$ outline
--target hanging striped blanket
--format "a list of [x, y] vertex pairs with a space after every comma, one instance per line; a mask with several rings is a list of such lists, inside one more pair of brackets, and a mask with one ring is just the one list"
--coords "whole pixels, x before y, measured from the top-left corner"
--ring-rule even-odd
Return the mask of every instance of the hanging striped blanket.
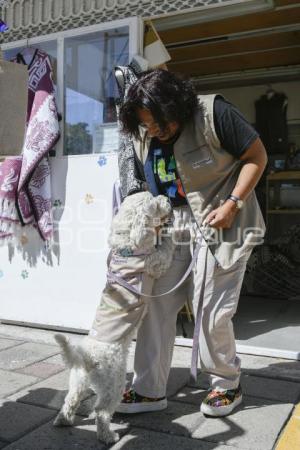
[[44, 241], [49, 241], [53, 233], [53, 225], [51, 211], [51, 190], [50, 167], [48, 157], [48, 153], [53, 147], [59, 138], [59, 129], [52, 77], [52, 70], [48, 55], [37, 49], [28, 68], [29, 74], [27, 123], [23, 147], [21, 156], [6, 158], [0, 166], [0, 244], [8, 238], [14, 238], [18, 241], [19, 237], [32, 227], [36, 228]]

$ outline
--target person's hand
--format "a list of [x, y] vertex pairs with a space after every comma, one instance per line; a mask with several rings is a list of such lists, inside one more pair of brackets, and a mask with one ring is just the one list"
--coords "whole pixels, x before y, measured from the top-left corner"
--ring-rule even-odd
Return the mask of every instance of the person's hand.
[[223, 205], [211, 211], [204, 220], [203, 225], [208, 225], [214, 228], [230, 228], [238, 212], [235, 202], [231, 201], [232, 200], [227, 200]]
[[159, 220], [160, 223], [154, 227], [155, 229], [156, 234], [158, 235], [160, 232], [160, 231], [165, 225], [168, 221], [170, 216], [168, 214], [167, 216], [161, 217]]

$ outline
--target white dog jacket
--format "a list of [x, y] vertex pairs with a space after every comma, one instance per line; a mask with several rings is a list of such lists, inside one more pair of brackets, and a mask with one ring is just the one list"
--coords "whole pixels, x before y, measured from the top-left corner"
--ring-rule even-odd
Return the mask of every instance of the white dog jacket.
[[[97, 308], [95, 317], [89, 336], [103, 342], [116, 342], [124, 338], [136, 328], [141, 322], [146, 312], [147, 304], [147, 298], [141, 295], [135, 294], [117, 283], [108, 281], [102, 293], [100, 304]], [[141, 255], [123, 256], [119, 254], [112, 254], [109, 264], [109, 270], [128, 282], [146, 295], [151, 295], [154, 278], [150, 277], [145, 271], [145, 255]]]

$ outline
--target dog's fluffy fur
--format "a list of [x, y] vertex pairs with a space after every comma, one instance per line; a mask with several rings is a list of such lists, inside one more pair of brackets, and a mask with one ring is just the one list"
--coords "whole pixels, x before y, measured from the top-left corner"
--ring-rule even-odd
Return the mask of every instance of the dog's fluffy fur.
[[[76, 411], [88, 388], [92, 388], [97, 396], [94, 408], [98, 439], [108, 444], [118, 441], [119, 435], [110, 429], [111, 418], [122, 397], [126, 380], [126, 363], [129, 347], [134, 333], [129, 333], [122, 341], [111, 343], [101, 342], [88, 336], [77, 346], [70, 344], [64, 335], [56, 334], [55, 338], [61, 347], [64, 360], [71, 370], [69, 384], [69, 390], [63, 405], [54, 422], [54, 426], [67, 426], [73, 424]], [[109, 240], [109, 245], [112, 251], [119, 251], [123, 249], [148, 253], [145, 257], [145, 271], [154, 278], [158, 278], [170, 267], [173, 255], [173, 246], [171, 236], [162, 240], [160, 245], [156, 245], [156, 231], [162, 220], [170, 214], [171, 209], [166, 197], [162, 196], [153, 197], [148, 191], [128, 196], [122, 204], [120, 210], [113, 220]]]

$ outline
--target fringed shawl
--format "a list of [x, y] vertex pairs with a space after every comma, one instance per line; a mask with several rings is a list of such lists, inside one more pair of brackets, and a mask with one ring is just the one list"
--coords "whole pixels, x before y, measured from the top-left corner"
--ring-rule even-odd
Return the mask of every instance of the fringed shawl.
[[[51, 192], [50, 167], [48, 157], [48, 153], [53, 147], [59, 138], [59, 128], [52, 76], [52, 69], [48, 55], [37, 49], [28, 68], [29, 74], [27, 123], [23, 147], [21, 156], [17, 157], [6, 158], [0, 166], [0, 244], [8, 238], [18, 241], [21, 235], [31, 233], [30, 228], [36, 228], [44, 241], [49, 241], [53, 233], [53, 224], [51, 210]], [[14, 61], [19, 62], [17, 57]], [[15, 86], [16, 92], [19, 87]]]

